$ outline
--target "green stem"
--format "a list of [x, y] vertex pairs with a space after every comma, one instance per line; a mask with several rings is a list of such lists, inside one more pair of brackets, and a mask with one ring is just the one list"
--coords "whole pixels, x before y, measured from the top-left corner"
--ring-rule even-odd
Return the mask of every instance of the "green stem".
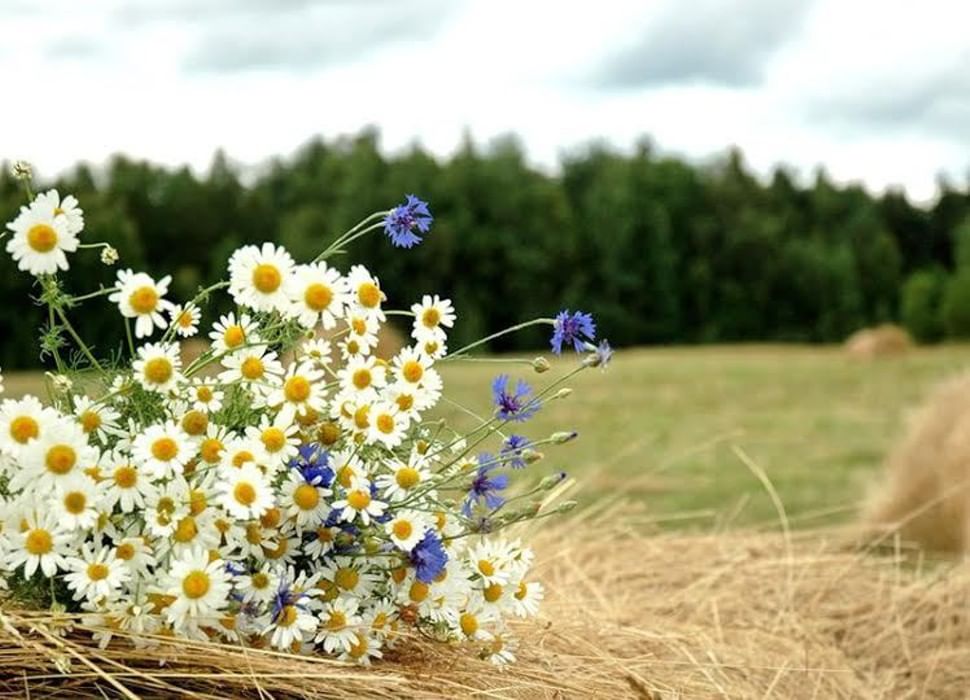
[[63, 310], [57, 308], [56, 312], [65, 327], [81, 351], [92, 365], [99, 371], [103, 372], [103, 368], [89, 348], [80, 337], [72, 326]]
[[500, 337], [523, 329], [531, 326], [544, 324], [555, 325], [554, 319], [540, 318], [521, 323], [497, 332], [493, 334], [469, 344], [450, 354], [443, 358], [441, 362], [455, 359], [473, 348], [478, 347]]

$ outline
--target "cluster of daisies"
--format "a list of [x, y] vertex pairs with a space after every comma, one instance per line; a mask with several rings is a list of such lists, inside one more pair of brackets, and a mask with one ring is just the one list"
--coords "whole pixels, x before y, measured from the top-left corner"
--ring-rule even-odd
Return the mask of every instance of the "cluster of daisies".
[[[74, 381], [60, 363], [49, 402], [29, 396], [0, 403], [0, 576], [10, 591], [43, 591], [52, 605], [78, 615], [105, 645], [117, 636], [147, 646], [165, 637], [211, 639], [300, 653], [323, 652], [365, 665], [406, 634], [476, 643], [482, 656], [500, 665], [515, 659], [507, 621], [536, 615], [544, 587], [530, 576], [533, 553], [503, 531], [508, 525], [563, 509], [544, 498], [565, 476], [559, 472], [510, 490], [510, 475], [541, 460], [540, 446], [568, 442], [576, 433], [558, 433], [536, 441], [507, 431], [568, 391], [554, 382], [542, 392], [502, 374], [492, 383], [491, 407], [466, 434], [424, 416], [441, 400], [443, 384], [436, 363], [467, 354], [467, 347], [448, 355], [448, 333], [457, 318], [450, 300], [426, 295], [408, 310], [388, 311], [378, 278], [360, 264], [343, 273], [326, 261], [333, 250], [372, 229], [382, 229], [396, 246], [411, 247], [430, 229], [432, 217], [426, 203], [410, 195], [403, 205], [364, 220], [311, 263], [299, 264], [280, 246], [242, 246], [229, 259], [228, 278], [182, 306], [168, 300], [170, 279], [122, 269], [111, 286], [87, 297], [112, 305], [130, 329], [130, 361], [113, 368], [82, 346], [89, 363]], [[46, 285], [81, 247], [99, 248], [105, 264], [115, 263], [118, 254], [104, 244], [81, 245], [85, 220], [76, 200], [53, 191], [36, 196], [9, 225], [7, 249], [20, 267]], [[553, 349], [573, 346], [584, 355], [577, 368], [606, 365], [611, 353], [608, 344], [593, 345], [595, 327], [588, 314], [563, 312], [554, 320]], [[211, 323], [206, 350], [188, 362], [178, 339], [199, 334], [204, 303], [218, 289], [226, 289], [237, 308]], [[410, 344], [389, 358], [378, 354], [378, 339], [389, 312], [411, 319]], [[550, 364], [538, 357], [530, 369], [543, 372]]]

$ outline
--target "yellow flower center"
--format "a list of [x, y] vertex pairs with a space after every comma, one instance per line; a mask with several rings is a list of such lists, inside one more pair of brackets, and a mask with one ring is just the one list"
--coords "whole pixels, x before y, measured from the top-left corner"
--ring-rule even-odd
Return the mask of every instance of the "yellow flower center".
[[298, 612], [294, 606], [289, 605], [284, 607], [277, 617], [277, 625], [283, 627], [291, 626], [297, 620]]
[[120, 488], [126, 489], [134, 487], [137, 482], [137, 471], [132, 465], [125, 465], [115, 469], [113, 476], [114, 483]]
[[348, 591], [355, 589], [359, 582], [360, 575], [357, 571], [348, 567], [344, 567], [337, 569], [334, 578], [334, 583], [339, 587]]
[[190, 514], [194, 516], [201, 514], [207, 507], [207, 499], [205, 493], [199, 489], [195, 489], [190, 492]]
[[241, 365], [240, 370], [242, 376], [251, 381], [261, 379], [265, 373], [265, 368], [261, 359], [257, 357], [247, 357]]
[[416, 603], [419, 603], [425, 600], [429, 592], [429, 584], [419, 581], [414, 581], [409, 590], [409, 596], [410, 600]]
[[346, 626], [346, 615], [341, 611], [335, 610], [330, 612], [327, 624], [327, 628], [332, 631], [338, 631], [342, 629]]
[[51, 551], [53, 547], [53, 538], [49, 531], [38, 528], [30, 531], [25, 538], [25, 548], [28, 553], [32, 555], [39, 556], [45, 555]]
[[243, 329], [240, 325], [231, 325], [226, 328], [223, 334], [223, 342], [227, 348], [234, 348], [242, 345], [245, 341], [245, 333]]
[[318, 541], [323, 542], [331, 542], [333, 539], [333, 535], [329, 528], [325, 527], [319, 527], [316, 532]]
[[255, 461], [254, 455], [250, 452], [246, 450], [240, 450], [235, 453], [231, 462], [235, 468], [241, 468], [246, 463]]
[[486, 601], [493, 603], [497, 601], [501, 598], [503, 591], [503, 587], [497, 583], [493, 583], [483, 590], [483, 596]]
[[352, 381], [355, 387], [360, 390], [364, 390], [370, 386], [372, 381], [372, 375], [369, 369], [365, 368], [361, 368], [354, 372], [352, 377]]
[[447, 523], [447, 515], [442, 511], [436, 512], [436, 527], [439, 531], [443, 530]]
[[233, 491], [233, 496], [236, 501], [242, 505], [249, 506], [253, 504], [257, 497], [257, 492], [254, 486], [247, 482], [239, 482], [235, 487]]
[[92, 581], [98, 581], [106, 579], [110, 572], [109, 567], [101, 562], [96, 562], [88, 565], [87, 570], [87, 576]]
[[74, 449], [68, 445], [59, 444], [52, 447], [47, 451], [45, 461], [47, 469], [51, 472], [58, 475], [64, 475], [71, 471], [77, 462], [77, 455]]
[[333, 422], [327, 422], [320, 427], [317, 434], [318, 441], [324, 445], [329, 446], [336, 443], [340, 436], [340, 430], [338, 425]]
[[402, 411], [407, 411], [411, 409], [414, 403], [414, 399], [413, 395], [407, 394], [401, 394], [396, 398], [395, 402], [398, 407]]
[[260, 518], [260, 521], [264, 528], [274, 528], [278, 526], [282, 519], [282, 514], [279, 508], [273, 507], [265, 512]]
[[270, 452], [278, 452], [286, 446], [286, 435], [282, 429], [275, 427], [270, 427], [263, 430], [261, 434], [261, 440], [265, 448]]
[[351, 491], [347, 498], [348, 504], [354, 509], [359, 511], [367, 508], [371, 501], [371, 497], [368, 492], [360, 489], [356, 489]]
[[350, 324], [353, 331], [356, 335], [362, 336], [366, 334], [367, 327], [364, 318], [356, 317], [352, 319]]
[[521, 581], [514, 595], [517, 600], [523, 600], [526, 596], [528, 592], [527, 584]]
[[207, 415], [203, 412], [196, 410], [190, 410], [183, 418], [181, 422], [181, 426], [185, 433], [191, 436], [199, 436], [204, 434], [208, 428], [209, 420]]
[[200, 454], [203, 460], [210, 464], [218, 462], [221, 458], [221, 454], [224, 449], [223, 443], [219, 440], [215, 438], [209, 438], [204, 441], [200, 447]]
[[430, 329], [434, 329], [439, 325], [441, 318], [440, 312], [436, 308], [432, 307], [425, 310], [422, 314], [421, 321], [424, 326]]
[[208, 593], [211, 584], [209, 575], [204, 571], [196, 570], [189, 573], [183, 580], [182, 585], [182, 589], [185, 596], [191, 599], [197, 599], [203, 597]]
[[304, 293], [304, 300], [307, 307], [316, 312], [320, 312], [326, 310], [329, 306], [333, 298], [333, 291], [327, 286], [320, 283], [313, 283], [308, 286]]
[[139, 315], [150, 314], [156, 310], [159, 299], [158, 293], [153, 286], [142, 286], [135, 290], [129, 297], [129, 302], [133, 310]]
[[266, 557], [273, 560], [282, 558], [288, 550], [289, 546], [289, 540], [285, 537], [281, 537], [276, 547], [271, 549], [264, 545], [263, 548]]
[[82, 413], [79, 419], [82, 428], [85, 433], [90, 433], [100, 428], [102, 421], [101, 416], [95, 411], [88, 410]]
[[367, 280], [358, 286], [358, 299], [360, 304], [366, 308], [375, 308], [380, 304], [381, 298], [381, 294], [380, 290], [376, 284]]
[[367, 405], [363, 405], [356, 410], [354, 414], [354, 422], [356, 427], [362, 430], [369, 427], [369, 413], [370, 407]]
[[280, 271], [275, 265], [264, 263], [256, 266], [253, 271], [252, 276], [253, 286], [260, 292], [264, 294], [271, 294], [277, 291], [282, 283], [282, 276]]
[[398, 520], [394, 524], [392, 529], [395, 536], [396, 537], [401, 540], [407, 540], [412, 534], [413, 528], [410, 522], [402, 520]]
[[402, 368], [402, 374], [405, 380], [411, 383], [416, 383], [420, 381], [423, 376], [424, 369], [420, 363], [414, 360], [410, 360], [405, 362]]
[[175, 510], [176, 506], [172, 498], [163, 495], [158, 501], [156, 507], [156, 511], [167, 516], [172, 514]]
[[471, 637], [477, 632], [479, 626], [477, 618], [473, 614], [465, 612], [460, 617], [460, 626], [465, 635]]
[[27, 231], [26, 238], [29, 246], [35, 251], [41, 253], [48, 253], [56, 247], [58, 240], [57, 234], [53, 227], [46, 224], [35, 224]]
[[268, 587], [270, 583], [270, 579], [267, 573], [261, 572], [256, 572], [251, 579], [251, 584], [254, 589], [264, 589]]
[[395, 425], [394, 417], [385, 413], [378, 416], [376, 422], [376, 426], [381, 433], [388, 434], [394, 433]]
[[384, 612], [378, 612], [374, 617], [372, 624], [372, 629], [383, 629], [387, 622], [387, 614]]
[[63, 504], [66, 511], [73, 515], [79, 515], [85, 511], [87, 504], [87, 498], [83, 492], [75, 491], [66, 493], [63, 499]]
[[181, 312], [176, 321], [179, 326], [184, 329], [187, 329], [191, 327], [193, 323], [193, 314], [189, 310], [185, 310]]
[[119, 545], [115, 550], [116, 556], [119, 560], [125, 561], [129, 561], [135, 556], [136, 552], [135, 546], [130, 543], [126, 542]]
[[185, 544], [194, 540], [198, 533], [198, 529], [194, 517], [188, 516], [179, 521], [175, 531], [172, 536], [175, 541]]
[[248, 543], [252, 545], [259, 545], [263, 539], [259, 525], [252, 523], [246, 526], [246, 532], [245, 536]]
[[346, 348], [349, 355], [357, 355], [360, 351], [360, 347], [359, 343], [355, 340], [352, 339], [347, 341]]
[[311, 391], [311, 386], [309, 381], [304, 376], [296, 375], [286, 380], [284, 387], [284, 395], [287, 401], [294, 403], [300, 403], [305, 401], [309, 398]]
[[368, 642], [366, 637], [358, 632], [356, 635], [356, 643], [352, 644], [348, 653], [353, 658], [358, 659], [366, 655], [368, 648]]
[[395, 474], [395, 481], [399, 487], [406, 490], [412, 488], [420, 482], [420, 474], [418, 470], [410, 466], [406, 466], [399, 469]]
[[213, 392], [211, 388], [207, 386], [199, 386], [196, 390], [196, 394], [197, 400], [204, 403], [208, 403], [213, 400], [214, 396]]
[[293, 501], [301, 510], [312, 510], [316, 508], [319, 502], [320, 498], [318, 490], [312, 485], [304, 483], [299, 485], [295, 490], [293, 494]]
[[438, 342], [433, 340], [431, 341], [427, 341], [424, 345], [424, 349], [426, 354], [430, 356], [434, 355], [437, 353], [440, 346]]
[[161, 385], [169, 381], [173, 373], [173, 367], [169, 359], [162, 357], [157, 357], [149, 360], [145, 363], [143, 371], [145, 378], [152, 383]]
[[165, 462], [173, 460], [178, 454], [178, 447], [177, 443], [173, 438], [167, 437], [162, 437], [153, 442], [151, 448], [151, 453], [155, 459]]
[[478, 568], [481, 574], [488, 577], [493, 576], [495, 572], [494, 565], [490, 561], [482, 559], [478, 563]]
[[12, 439], [21, 444], [24, 444], [38, 436], [40, 431], [38, 422], [33, 418], [29, 416], [18, 416], [11, 422], [9, 431]]

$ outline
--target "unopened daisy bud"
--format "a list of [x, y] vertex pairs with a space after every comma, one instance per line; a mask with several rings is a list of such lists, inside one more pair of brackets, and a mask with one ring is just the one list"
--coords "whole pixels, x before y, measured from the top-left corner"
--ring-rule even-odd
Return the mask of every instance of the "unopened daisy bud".
[[559, 431], [551, 434], [550, 440], [555, 444], [564, 444], [573, 440], [578, 437], [578, 432], [574, 431]]
[[521, 453], [521, 459], [527, 464], [532, 464], [544, 459], [544, 454], [536, 450], [530, 448], [526, 448]]
[[567, 476], [566, 472], [557, 472], [557, 473], [549, 475], [543, 478], [539, 485], [539, 489], [548, 490], [554, 487], [563, 481]]
[[346, 532], [342, 532], [337, 534], [335, 538], [335, 543], [338, 548], [346, 548], [351, 546], [354, 542], [354, 535], [350, 533]]
[[573, 393], [573, 389], [566, 387], [559, 389], [553, 397], [555, 399], [563, 399], [569, 396]]
[[367, 554], [375, 554], [381, 550], [381, 541], [376, 538], [372, 537], [367, 537], [364, 541], [364, 549]]
[[73, 387], [73, 381], [65, 375], [61, 374], [55, 374], [48, 372], [47, 375], [52, 385], [52, 388], [57, 392], [61, 392], [65, 393], [70, 391]]
[[32, 178], [32, 166], [27, 161], [21, 160], [16, 160], [12, 165], [11, 171], [14, 178], [22, 180], [28, 180]]
[[550, 363], [544, 357], [540, 356], [535, 358], [532, 362], [532, 367], [536, 373], [542, 373], [548, 371], [551, 367]]
[[101, 251], [100, 256], [101, 263], [107, 266], [113, 265], [118, 262], [120, 256], [117, 250], [113, 247], [107, 244]]

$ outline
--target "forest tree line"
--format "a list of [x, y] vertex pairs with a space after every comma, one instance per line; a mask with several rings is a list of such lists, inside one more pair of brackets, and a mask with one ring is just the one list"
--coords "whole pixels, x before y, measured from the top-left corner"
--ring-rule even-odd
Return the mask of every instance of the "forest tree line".
[[[181, 303], [201, 287], [224, 277], [227, 257], [238, 245], [273, 240], [285, 246], [298, 261], [307, 261], [336, 236], [373, 211], [390, 208], [412, 192], [429, 201], [436, 221], [424, 243], [410, 251], [394, 248], [379, 233], [355, 243], [349, 256], [334, 261], [343, 270], [360, 261], [377, 272], [392, 308], [406, 308], [426, 292], [453, 298], [460, 317], [450, 342], [456, 346], [525, 319], [553, 315], [561, 308], [589, 310], [614, 345], [764, 341], [839, 342], [858, 327], [899, 320], [922, 342], [970, 336], [970, 191], [943, 182], [936, 202], [921, 207], [896, 190], [875, 197], [859, 186], [837, 186], [820, 171], [810, 186], [802, 186], [782, 167], [766, 179], [754, 176], [736, 149], [703, 166], [657, 151], [644, 140], [629, 154], [596, 144], [564, 157], [555, 176], [530, 167], [516, 138], [501, 138], [482, 148], [468, 140], [448, 159], [438, 159], [416, 146], [392, 157], [381, 153], [377, 131], [367, 129], [354, 137], [309, 142], [292, 156], [243, 174], [219, 151], [205, 176], [118, 156], [96, 170], [82, 164], [53, 182], [35, 183], [77, 195], [86, 214], [85, 243], [104, 239], [120, 251], [121, 266], [174, 277], [171, 298]], [[37, 336], [46, 319], [42, 308], [28, 299], [38, 293], [5, 252], [0, 262], [0, 367], [38, 366]], [[72, 310], [72, 323], [106, 355], [123, 344], [123, 330], [115, 309], [102, 297]], [[80, 293], [113, 283], [116, 269], [103, 266], [96, 250], [73, 254], [67, 287]], [[0, 210], [9, 222], [26, 200], [7, 163], [0, 178]], [[532, 330], [502, 340], [492, 350], [534, 350], [548, 343], [544, 331]]]

